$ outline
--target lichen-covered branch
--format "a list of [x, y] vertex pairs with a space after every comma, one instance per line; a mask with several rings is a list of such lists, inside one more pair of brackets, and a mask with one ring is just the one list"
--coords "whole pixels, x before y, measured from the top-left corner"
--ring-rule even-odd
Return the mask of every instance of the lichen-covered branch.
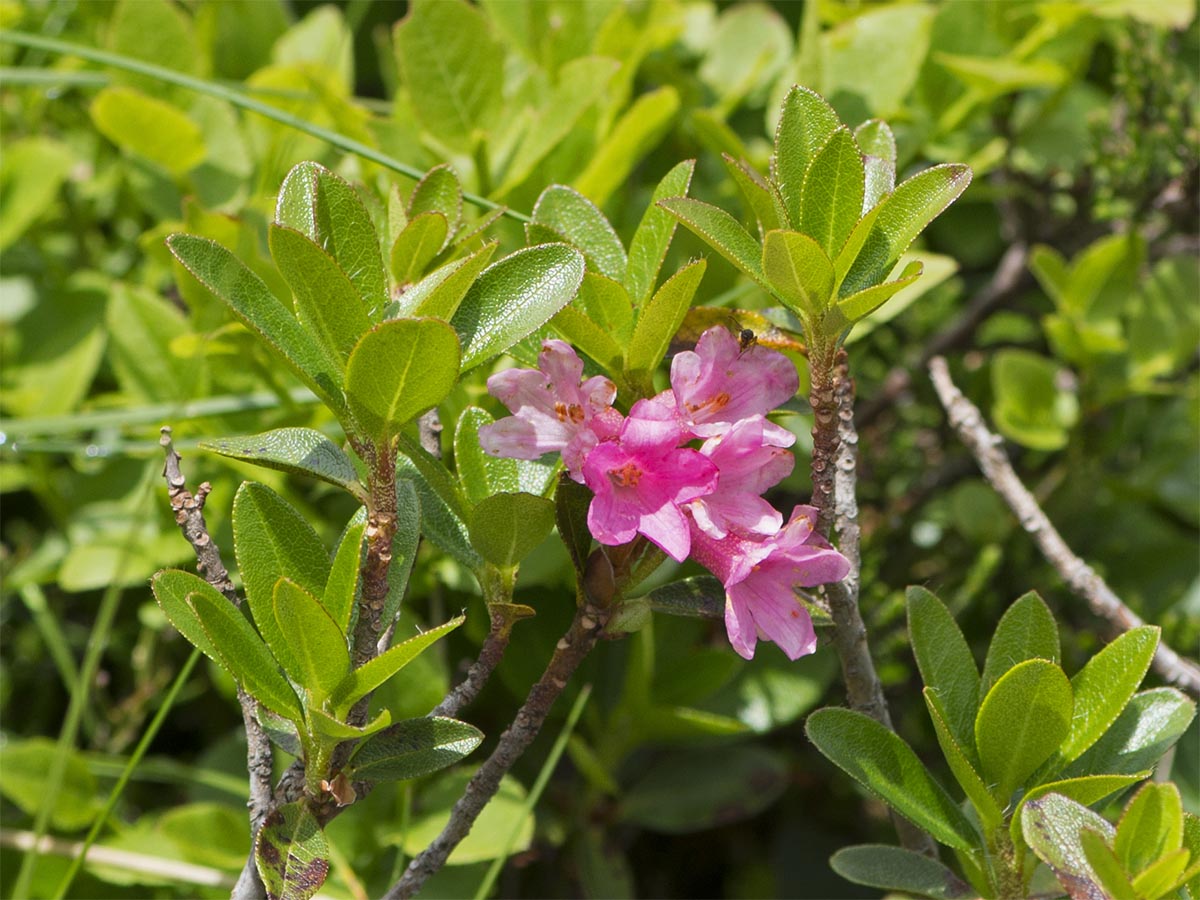
[[[850, 375], [846, 350], [838, 350], [829, 367], [828, 392], [830, 415], [814, 419], [813, 485], [818, 481], [818, 432], [823, 455], [831, 445], [834, 451], [820, 460], [821, 472], [832, 484], [832, 495], [819, 501], [814, 489], [814, 502], [821, 514], [819, 521], [832, 522], [839, 550], [850, 563], [849, 573], [842, 581], [826, 585], [825, 590], [834, 626], [833, 642], [839, 657], [850, 706], [894, 730], [881, 684], [871, 656], [867, 633], [859, 608], [860, 558], [857, 495], [857, 456], [858, 436], [854, 421], [855, 385]], [[909, 849], [936, 857], [936, 849], [930, 836], [894, 813], [893, 822], [902, 844]], [[813, 384], [819, 383], [814, 371]], [[813, 402], [826, 402], [824, 397]], [[823, 508], [819, 502], [829, 503]]]
[[[170, 426], [163, 426], [160, 432], [160, 443], [165, 453], [164, 476], [168, 486], [169, 501], [180, 529], [195, 553], [199, 574], [237, 607], [243, 602], [235, 589], [221, 558], [219, 548], [209, 535], [203, 512], [205, 501], [211, 489], [209, 482], [202, 483], [194, 495], [186, 489], [186, 479], [181, 470], [181, 459], [173, 445]], [[237, 693], [247, 740], [247, 766], [250, 784], [248, 804], [251, 834], [256, 835], [264, 820], [273, 807], [271, 781], [273, 770], [273, 759], [269, 740], [257, 718], [255, 700], [239, 687]], [[234, 889], [233, 897], [242, 900], [265, 897], [265, 892], [251, 855]]]
[[[986, 479], [1016, 515], [1023, 529], [1032, 536], [1039, 549], [1074, 593], [1084, 599], [1095, 614], [1110, 622], [1117, 630], [1124, 631], [1144, 625], [1143, 621], [1127, 607], [1098, 574], [1071, 550], [1013, 469], [1001, 444], [1001, 439], [989, 430], [979, 409], [966, 398], [953, 382], [944, 358], [936, 357], [929, 362], [929, 371], [940, 401], [947, 413], [950, 424], [975, 457]], [[1154, 670], [1167, 681], [1200, 698], [1200, 666], [1179, 654], [1160, 641], [1152, 663]]]
[[432, 844], [412, 860], [403, 876], [385, 895], [385, 900], [396, 900], [413, 897], [430, 875], [439, 870], [453, 850], [469, 832], [477, 817], [499, 788], [501, 779], [538, 734], [551, 708], [566, 686], [568, 679], [595, 645], [603, 630], [607, 613], [590, 603], [584, 603], [579, 607], [569, 630], [560, 641], [542, 676], [534, 686], [511, 724], [501, 736], [496, 747], [469, 783], [463, 795], [453, 808], [449, 822]]

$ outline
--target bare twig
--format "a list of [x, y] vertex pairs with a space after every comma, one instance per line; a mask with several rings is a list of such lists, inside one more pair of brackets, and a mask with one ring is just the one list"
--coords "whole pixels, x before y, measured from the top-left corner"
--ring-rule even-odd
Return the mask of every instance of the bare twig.
[[961, 313], [950, 326], [933, 337], [924, 348], [916, 365], [912, 367], [895, 367], [885, 376], [882, 387], [862, 409], [858, 417], [859, 425], [864, 427], [873, 421], [912, 385], [912, 372], [926, 367], [932, 358], [945, 352], [969, 337], [991, 312], [1004, 304], [1032, 284], [1032, 277], [1027, 268], [1029, 249], [1026, 244], [1019, 242], [1010, 245], [1000, 260], [991, 278], [970, 300]]
[[[370, 494], [367, 513], [366, 544], [366, 557], [362, 569], [362, 593], [353, 644], [354, 666], [358, 668], [377, 655], [380, 635], [385, 623], [380, 620], [390, 588], [388, 574], [392, 560], [392, 545], [397, 526], [396, 472], [394, 452], [381, 452], [376, 455], [370, 485]], [[365, 717], [366, 707], [364, 703], [362, 712]], [[363, 724], [357, 720], [351, 724]]]
[[411, 861], [404, 875], [385, 895], [385, 900], [397, 900], [414, 896], [430, 875], [442, 867], [451, 852], [469, 832], [478, 815], [495, 794], [503, 776], [536, 737], [553, 704], [565, 687], [570, 676], [594, 646], [603, 630], [607, 613], [588, 602], [579, 607], [569, 630], [559, 642], [547, 667], [492, 753], [469, 783], [463, 795], [453, 808], [449, 822], [435, 841]]
[[[1122, 632], [1144, 625], [1144, 621], [1128, 608], [1097, 573], [1071, 550], [1014, 471], [1003, 449], [1000, 438], [989, 430], [978, 408], [967, 399], [952, 381], [945, 359], [937, 356], [929, 362], [929, 371], [935, 388], [952, 426], [975, 457], [987, 480], [1017, 516], [1022, 528], [1032, 536], [1044, 556], [1058, 572], [1071, 590], [1086, 601], [1093, 612]], [[1152, 664], [1155, 671], [1167, 681], [1196, 696], [1200, 696], [1200, 666], [1177, 653], [1160, 640]]]
[[[186, 479], [180, 468], [181, 458], [174, 448], [169, 425], [160, 429], [160, 442], [165, 454], [164, 476], [168, 486], [169, 499], [177, 524], [194, 551], [200, 575], [237, 607], [242, 602], [221, 559], [219, 548], [208, 532], [202, 509], [212, 486], [206, 482], [202, 483], [194, 496], [186, 489]], [[271, 782], [273, 761], [270, 743], [257, 718], [256, 701], [239, 686], [237, 693], [247, 739], [247, 767], [250, 780], [249, 814], [252, 837], [256, 836], [263, 821], [273, 808]], [[266, 897], [251, 854], [232, 894], [238, 900]]]
[[494, 609], [491, 613], [491, 627], [477, 658], [470, 667], [465, 678], [431, 711], [430, 716], [454, 717], [475, 699], [500, 661], [509, 643], [513, 623], [510, 617]]
[[[834, 412], [833, 441], [837, 448], [835, 457], [823, 461], [833, 476], [832, 517], [838, 539], [839, 550], [850, 561], [850, 571], [843, 581], [825, 586], [834, 627], [833, 642], [840, 660], [850, 705], [879, 722], [890, 730], [894, 730], [884, 694], [870, 652], [866, 628], [859, 609], [860, 558], [856, 474], [858, 437], [854, 421], [855, 385], [849, 373], [846, 351], [840, 350], [833, 361], [831, 395]], [[936, 847], [929, 836], [902, 817], [893, 813], [892, 820], [902, 844], [909, 849], [936, 857]], [[832, 442], [823, 434], [821, 446]], [[817, 430], [814, 426], [814, 447]], [[817, 455], [814, 448], [814, 469]]]

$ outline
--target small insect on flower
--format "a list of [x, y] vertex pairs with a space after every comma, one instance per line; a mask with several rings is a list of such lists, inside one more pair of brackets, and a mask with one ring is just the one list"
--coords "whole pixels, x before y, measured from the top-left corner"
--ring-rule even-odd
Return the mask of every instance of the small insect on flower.
[[739, 334], [738, 340], [740, 351], [739, 355], [746, 352], [757, 344], [757, 338], [753, 330], [749, 328], [742, 328]]

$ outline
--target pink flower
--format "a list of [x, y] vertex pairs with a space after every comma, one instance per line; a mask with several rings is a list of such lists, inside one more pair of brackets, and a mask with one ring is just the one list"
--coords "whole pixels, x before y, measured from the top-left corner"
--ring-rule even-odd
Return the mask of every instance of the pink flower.
[[[694, 351], [681, 351], [672, 361], [670, 378], [680, 415], [696, 436], [709, 437], [724, 433], [737, 421], [766, 413], [790, 399], [799, 388], [797, 370], [786, 357], [775, 351], [756, 345], [743, 350], [736, 338], [724, 327], [714, 326], [703, 333]], [[767, 432], [787, 432], [778, 426], [768, 423]]]
[[538, 369], [509, 369], [491, 376], [487, 382], [489, 392], [506, 405], [514, 415], [480, 428], [480, 445], [488, 454], [521, 459], [535, 459], [546, 453], [560, 451], [569, 472], [579, 482], [584, 457], [599, 441], [616, 436], [622, 417], [611, 405], [616, 393], [615, 385], [604, 376], [595, 376], [581, 383], [583, 363], [569, 345], [560, 340], [544, 340]]
[[786, 442], [781, 442], [776, 434], [769, 432], [766, 420], [759, 415], [738, 422], [724, 434], [706, 441], [700, 451], [716, 465], [720, 475], [718, 486], [714, 492], [691, 501], [688, 507], [698, 528], [715, 540], [724, 538], [731, 532], [768, 536], [777, 532], [782, 524], [782, 515], [760, 495], [789, 475], [794, 467], [794, 456], [785, 448], [794, 442], [794, 436], [785, 430]]
[[600, 442], [588, 452], [582, 467], [583, 480], [594, 494], [588, 513], [588, 528], [599, 543], [610, 545], [629, 543], [640, 532], [676, 561], [687, 559], [691, 544], [690, 527], [679, 505], [716, 489], [718, 476], [716, 466], [700, 452], [677, 446], [686, 437], [672, 411], [649, 401], [638, 401], [625, 420], [616, 439]]
[[737, 653], [747, 659], [752, 658], [758, 638], [774, 641], [793, 660], [815, 651], [816, 640], [810, 617], [796, 596], [795, 589], [841, 580], [849, 571], [849, 562], [813, 531], [818, 512], [812, 506], [796, 506], [789, 522], [774, 536], [761, 541], [753, 541], [731, 535], [717, 542], [698, 529], [693, 530], [692, 552], [694, 557], [720, 578], [726, 589], [725, 623], [730, 642]]

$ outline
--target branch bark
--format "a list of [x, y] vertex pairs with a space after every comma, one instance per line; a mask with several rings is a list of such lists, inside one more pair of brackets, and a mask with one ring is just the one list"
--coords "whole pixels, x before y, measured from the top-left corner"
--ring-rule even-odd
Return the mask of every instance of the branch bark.
[[[176, 522], [195, 553], [199, 574], [235, 606], [240, 606], [243, 600], [236, 591], [220, 556], [220, 550], [209, 534], [202, 510], [212, 485], [203, 482], [194, 495], [186, 489], [186, 479], [181, 470], [181, 458], [174, 448], [169, 425], [160, 429], [160, 443], [165, 453], [164, 476], [168, 486], [169, 500]], [[239, 687], [237, 693], [247, 739], [247, 766], [250, 782], [248, 805], [252, 840], [273, 807], [271, 783], [273, 761], [270, 743], [257, 718], [255, 700]], [[267, 896], [251, 854], [236, 884], [232, 895], [235, 900], [258, 900]]]
[[[895, 731], [870, 651], [866, 627], [859, 610], [860, 548], [856, 479], [858, 436], [854, 421], [855, 385], [849, 373], [847, 353], [839, 349], [827, 369], [827, 376], [820, 378], [813, 372], [813, 404], [827, 404], [828, 415], [814, 418], [813, 482], [815, 486], [819, 475], [832, 489], [828, 494], [814, 490], [813, 501], [820, 513], [819, 522], [832, 522], [838, 539], [838, 549], [850, 561], [850, 571], [843, 581], [826, 585], [825, 590], [834, 626], [833, 642], [839, 657], [850, 706]], [[936, 858], [936, 848], [930, 836], [893, 812], [892, 820], [903, 847]], [[822, 396], [816, 397], [817, 385], [822, 385]]]
[[490, 610], [491, 620], [489, 632], [474, 663], [470, 667], [466, 676], [428, 715], [433, 716], [456, 717], [460, 711], [474, 701], [499, 663], [509, 643], [513, 624], [509, 617], [500, 612]]
[[413, 897], [431, 875], [442, 867], [450, 854], [468, 833], [477, 817], [499, 788], [501, 779], [538, 734], [552, 706], [565, 687], [569, 678], [595, 645], [603, 630], [608, 613], [589, 603], [584, 603], [578, 609], [569, 630], [560, 641], [542, 676], [534, 686], [511, 724], [501, 736], [495, 749], [469, 783], [463, 795], [453, 807], [449, 823], [431, 845], [412, 860], [403, 876], [386, 894], [384, 900], [400, 900]]
[[[1071, 550], [1013, 469], [1002, 447], [1001, 439], [989, 430], [979, 409], [966, 398], [953, 382], [945, 358], [936, 357], [929, 362], [930, 376], [951, 425], [974, 456], [987, 480], [1015, 514], [1024, 530], [1032, 536], [1039, 549], [1075, 594], [1085, 600], [1093, 612], [1121, 632], [1144, 625], [1143, 620], [1130, 610], [1095, 571]], [[1160, 641], [1152, 663], [1153, 669], [1165, 680], [1200, 698], [1200, 665], [1180, 655]]]

